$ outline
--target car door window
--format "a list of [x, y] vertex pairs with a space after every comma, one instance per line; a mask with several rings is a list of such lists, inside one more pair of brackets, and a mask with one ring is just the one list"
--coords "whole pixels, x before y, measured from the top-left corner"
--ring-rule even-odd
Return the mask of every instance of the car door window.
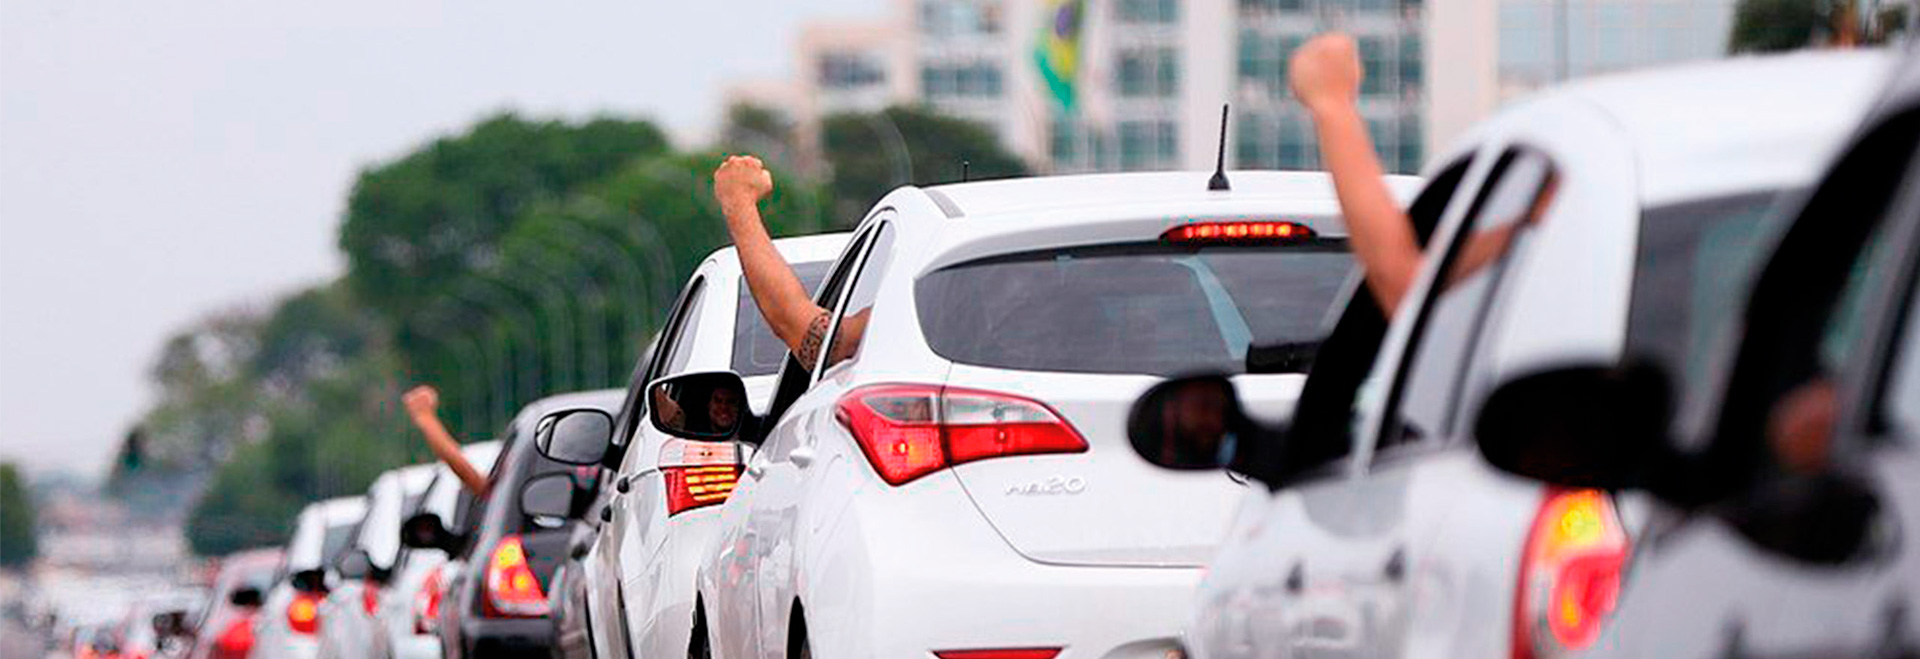
[[[771, 429], [790, 404], [806, 391], [814, 380], [813, 364], [801, 365], [790, 352], [781, 370], [773, 401], [762, 427], [763, 431]], [[815, 296], [815, 302], [820, 308], [830, 310], [835, 308], [872, 232], [862, 232], [854, 237], [838, 259], [834, 262], [833, 269]]]
[[[1284, 485], [1307, 474], [1328, 473], [1351, 454], [1355, 403], [1373, 365], [1386, 331], [1386, 316], [1373, 297], [1363, 290], [1357, 270], [1349, 287], [1346, 306], [1320, 348], [1298, 402], [1292, 423], [1282, 441], [1261, 443], [1249, 464], [1248, 474], [1271, 484]], [[1445, 166], [1429, 182], [1407, 210], [1418, 243], [1424, 247], [1436, 229], [1446, 208], [1459, 190], [1473, 161], [1464, 157]]]
[[1907, 307], [1900, 328], [1900, 337], [1897, 341], [1892, 369], [1875, 406], [1875, 425], [1882, 431], [1881, 435], [1889, 441], [1904, 443], [1911, 446], [1920, 441], [1920, 304], [1916, 304], [1913, 293], [1917, 290], [1909, 281], [1906, 302]]
[[1538, 151], [1519, 149], [1502, 154], [1470, 210], [1463, 225], [1441, 257], [1440, 275], [1417, 310], [1415, 325], [1386, 402], [1386, 420], [1377, 450], [1384, 454], [1396, 448], [1435, 440], [1454, 425], [1455, 396], [1461, 390], [1488, 307], [1512, 254], [1519, 250], [1526, 240], [1528, 228], [1542, 219], [1552, 202], [1557, 177], [1552, 162]]
[[846, 304], [839, 310], [826, 345], [830, 347], [823, 356], [823, 372], [851, 359], [864, 341], [867, 322], [878, 294], [878, 290], [892, 255], [894, 231], [890, 222], [882, 222], [873, 230], [871, 244], [851, 284]]
[[692, 338], [698, 330], [703, 315], [701, 311], [706, 291], [704, 278], [696, 278], [691, 284], [687, 298], [680, 312], [680, 318], [672, 336], [667, 345], [668, 357], [663, 368], [654, 374], [655, 379], [680, 373], [684, 370], [691, 357], [691, 353], [695, 343]]

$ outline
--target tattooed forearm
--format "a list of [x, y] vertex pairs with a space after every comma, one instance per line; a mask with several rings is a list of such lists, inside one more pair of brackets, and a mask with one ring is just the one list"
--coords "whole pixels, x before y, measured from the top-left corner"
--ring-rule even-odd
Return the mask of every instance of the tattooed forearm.
[[804, 368], [810, 369], [814, 367], [825, 339], [829, 324], [829, 315], [826, 311], [822, 310], [809, 325], [807, 330], [801, 341], [796, 357], [801, 363]]

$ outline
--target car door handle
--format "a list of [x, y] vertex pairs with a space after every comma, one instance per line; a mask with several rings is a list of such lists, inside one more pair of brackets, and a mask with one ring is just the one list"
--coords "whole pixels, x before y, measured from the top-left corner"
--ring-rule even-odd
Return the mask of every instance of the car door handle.
[[765, 465], [757, 464], [747, 465], [745, 469], [747, 475], [754, 478], [759, 478], [764, 473]]
[[1304, 589], [1304, 570], [1302, 562], [1296, 562], [1289, 571], [1284, 584], [1287, 591], [1292, 594], [1298, 594]]
[[1404, 580], [1406, 568], [1406, 552], [1404, 547], [1397, 547], [1390, 555], [1383, 569], [1383, 574], [1387, 581], [1397, 583]]
[[789, 454], [789, 459], [798, 467], [805, 468], [814, 462], [815, 454], [813, 447], [809, 446], [800, 446], [793, 449]]

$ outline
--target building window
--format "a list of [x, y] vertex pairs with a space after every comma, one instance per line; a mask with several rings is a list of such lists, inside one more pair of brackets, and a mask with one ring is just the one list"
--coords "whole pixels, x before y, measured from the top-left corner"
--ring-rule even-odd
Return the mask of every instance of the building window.
[[1286, 114], [1276, 123], [1279, 128], [1278, 150], [1279, 154], [1278, 163], [1279, 168], [1290, 170], [1318, 170], [1318, 159], [1316, 144], [1313, 140], [1311, 129], [1298, 118]]
[[1399, 69], [1400, 83], [1404, 93], [1418, 93], [1423, 84], [1424, 62], [1421, 39], [1417, 33], [1402, 34], [1400, 45]]
[[1277, 116], [1250, 114], [1235, 123], [1235, 167], [1242, 169], [1276, 169], [1280, 167], [1280, 140]]
[[1118, 56], [1117, 76], [1120, 95], [1127, 97], [1169, 97], [1178, 94], [1178, 52], [1172, 48], [1150, 48], [1123, 51]]
[[993, 0], [921, 0], [918, 5], [917, 17], [919, 31], [927, 35], [949, 37], [953, 36], [997, 34], [1001, 28], [1000, 3]]
[[1116, 4], [1116, 17], [1120, 23], [1141, 24], [1173, 24], [1179, 21], [1179, 0], [1119, 0]]
[[1118, 124], [1120, 156], [1120, 169], [1127, 171], [1134, 171], [1168, 168], [1178, 160], [1177, 127], [1172, 121], [1123, 121]]
[[1398, 157], [1400, 165], [1399, 171], [1407, 173], [1418, 173], [1424, 163], [1424, 137], [1421, 116], [1405, 116], [1400, 119]]
[[821, 87], [831, 89], [848, 89], [880, 84], [885, 81], [884, 70], [876, 59], [863, 53], [851, 52], [825, 53], [818, 62], [818, 80]]
[[1378, 95], [1397, 92], [1394, 76], [1390, 74], [1387, 43], [1385, 38], [1374, 36], [1363, 36], [1358, 39], [1359, 52], [1363, 68], [1369, 74], [1364, 77], [1361, 91], [1362, 95]]
[[921, 82], [923, 96], [930, 99], [941, 99], [961, 97], [993, 98], [1001, 95], [1003, 87], [1002, 73], [998, 67], [987, 61], [952, 65], [928, 65], [922, 68]]

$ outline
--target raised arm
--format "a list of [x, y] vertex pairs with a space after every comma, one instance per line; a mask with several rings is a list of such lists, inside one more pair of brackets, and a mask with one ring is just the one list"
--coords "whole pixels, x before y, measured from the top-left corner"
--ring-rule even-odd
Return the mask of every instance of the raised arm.
[[1368, 287], [1386, 315], [1391, 317], [1416, 275], [1422, 258], [1407, 215], [1392, 195], [1357, 106], [1357, 96], [1364, 74], [1353, 38], [1343, 33], [1327, 33], [1309, 41], [1296, 50], [1289, 63], [1290, 85], [1314, 123], [1324, 167], [1331, 176], [1348, 230], [1352, 250], [1363, 269]]
[[730, 156], [714, 173], [714, 194], [719, 202], [752, 296], [776, 336], [782, 340], [804, 366], [811, 368], [821, 348], [829, 323], [828, 313], [814, 303], [809, 293], [774, 246], [761, 218], [757, 203], [773, 190], [772, 176], [759, 159], [752, 156]]
[[420, 385], [403, 394], [403, 402], [409, 417], [417, 428], [422, 432], [431, 451], [450, 468], [468, 490], [477, 496], [484, 496], [488, 488], [488, 482], [485, 476], [470, 463], [461, 452], [459, 445], [437, 415], [438, 393], [432, 386]]

